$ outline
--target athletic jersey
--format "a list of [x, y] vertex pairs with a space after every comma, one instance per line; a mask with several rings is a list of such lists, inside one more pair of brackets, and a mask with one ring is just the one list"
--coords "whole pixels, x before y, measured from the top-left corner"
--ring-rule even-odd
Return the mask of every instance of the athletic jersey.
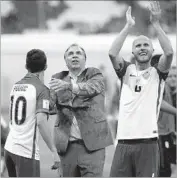
[[165, 80], [168, 74], [161, 73], [158, 69], [154, 67], [150, 67], [146, 69], [141, 71], [137, 71], [135, 64], [127, 63], [129, 62], [124, 61], [124, 68], [120, 71], [116, 71], [116, 73], [121, 80], [121, 89], [120, 104], [118, 120], [117, 139], [133, 139], [150, 138], [157, 137], [158, 135], [157, 119], [158, 119], [159, 112], [162, 99], [162, 92], [163, 94]]
[[41, 82], [39, 78], [32, 73], [28, 73], [23, 79], [15, 84], [12, 89], [10, 95], [11, 99], [10, 110], [10, 132], [7, 139], [5, 146], [6, 150], [14, 154], [28, 158], [39, 160], [40, 159], [38, 141], [38, 131], [36, 115], [38, 113], [44, 113], [49, 114], [49, 103], [50, 93], [48, 88]]

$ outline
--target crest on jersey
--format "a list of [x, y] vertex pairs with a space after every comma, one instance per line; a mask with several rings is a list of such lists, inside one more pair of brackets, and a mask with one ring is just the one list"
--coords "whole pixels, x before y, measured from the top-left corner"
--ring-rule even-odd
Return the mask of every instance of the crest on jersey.
[[150, 75], [149, 71], [147, 71], [143, 74], [141, 75], [145, 78], [143, 79], [148, 79]]
[[45, 109], [49, 109], [49, 100], [43, 100], [43, 108]]

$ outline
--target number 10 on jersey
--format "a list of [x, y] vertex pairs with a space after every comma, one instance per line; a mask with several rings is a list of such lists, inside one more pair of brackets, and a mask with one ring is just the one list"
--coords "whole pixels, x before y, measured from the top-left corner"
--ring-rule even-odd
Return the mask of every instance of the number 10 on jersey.
[[26, 98], [23, 96], [19, 96], [18, 98], [14, 99], [14, 95], [12, 95], [11, 98], [10, 116], [11, 125], [14, 120], [15, 122], [15, 124], [19, 125], [23, 124], [26, 118], [26, 111], [27, 105]]

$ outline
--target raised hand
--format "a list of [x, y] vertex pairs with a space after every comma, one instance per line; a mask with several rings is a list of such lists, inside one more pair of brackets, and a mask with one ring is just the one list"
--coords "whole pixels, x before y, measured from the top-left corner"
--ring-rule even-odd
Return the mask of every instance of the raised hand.
[[150, 1], [150, 6], [148, 7], [150, 11], [150, 19], [151, 23], [159, 22], [159, 21], [161, 17], [161, 10], [160, 5], [158, 1]]
[[127, 24], [132, 27], [133, 26], [135, 25], [135, 19], [136, 18], [132, 17], [131, 12], [131, 6], [129, 6], [128, 11], [127, 9], [126, 16]]

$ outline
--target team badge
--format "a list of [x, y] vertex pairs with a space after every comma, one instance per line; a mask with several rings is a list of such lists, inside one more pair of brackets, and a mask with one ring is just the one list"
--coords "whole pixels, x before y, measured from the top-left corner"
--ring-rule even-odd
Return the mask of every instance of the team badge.
[[151, 74], [147, 71], [143, 74], [141, 75], [145, 78], [143, 79], [148, 79], [150, 75]]
[[43, 100], [43, 108], [45, 109], [49, 109], [49, 100]]

